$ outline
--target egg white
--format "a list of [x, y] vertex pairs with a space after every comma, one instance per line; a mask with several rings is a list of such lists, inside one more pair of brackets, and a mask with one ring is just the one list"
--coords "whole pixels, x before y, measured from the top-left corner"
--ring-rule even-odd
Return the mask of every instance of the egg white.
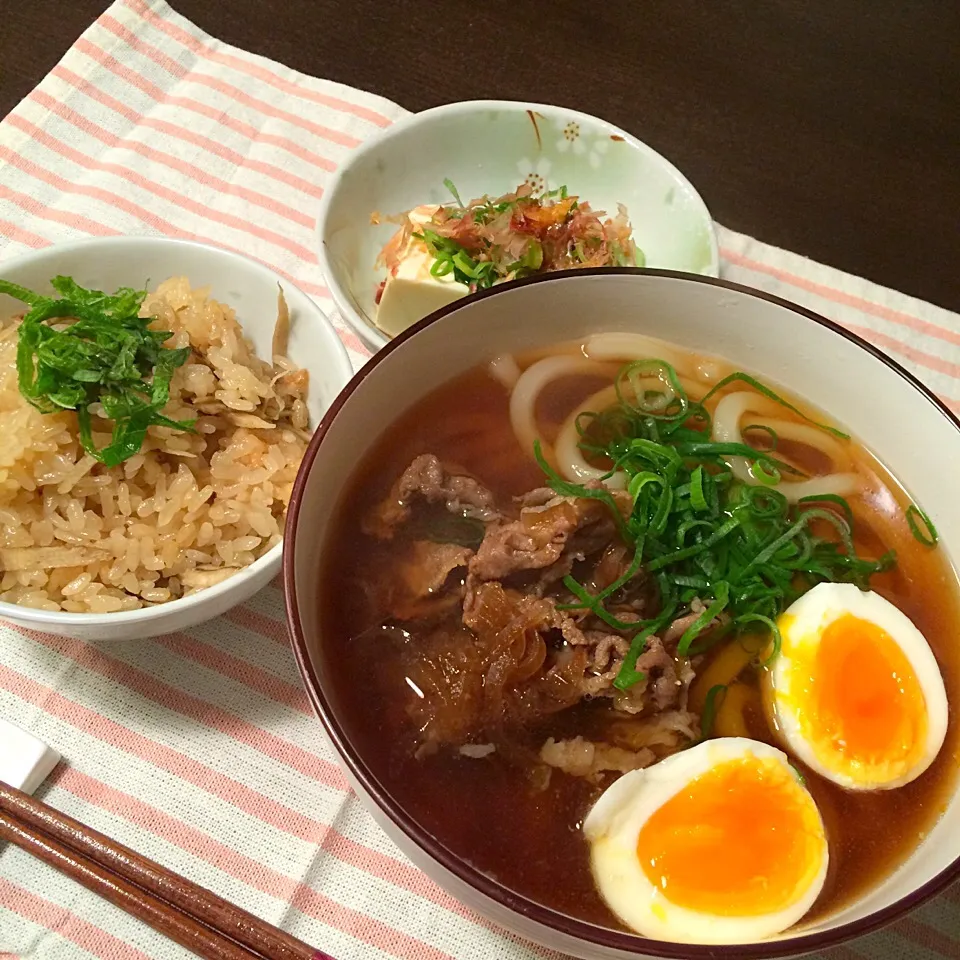
[[[821, 862], [813, 880], [789, 907], [768, 914], [749, 916], [722, 916], [689, 909], [668, 900], [646, 875], [637, 855], [637, 842], [642, 827], [655, 812], [693, 780], [721, 764], [749, 757], [780, 762], [792, 777], [797, 777], [783, 752], [767, 744], [745, 738], [733, 737], [709, 740], [663, 760], [653, 766], [623, 775], [602, 794], [584, 821], [583, 830], [590, 846], [593, 872], [598, 888], [611, 910], [628, 926], [647, 937], [674, 942], [712, 944], [748, 943], [766, 939], [795, 924], [807, 913], [823, 887], [828, 865], [828, 851], [824, 827], [817, 811], [821, 839]], [[798, 789], [806, 791], [797, 779]]]
[[[822, 776], [848, 789], [865, 790], [896, 788], [917, 778], [930, 766], [943, 744], [948, 723], [948, 705], [943, 681], [938, 664], [924, 636], [908, 617], [894, 605], [875, 592], [864, 592], [853, 584], [821, 583], [802, 596], [785, 611], [780, 620], [782, 643], [780, 654], [770, 666], [765, 687], [765, 696], [777, 732], [785, 747]], [[874, 779], [853, 761], [840, 769], [830, 764], [815, 743], [811, 743], [802, 728], [803, 694], [791, 683], [798, 673], [792, 669], [800, 648], [807, 653], [833, 621], [848, 614], [876, 625], [896, 643], [912, 667], [924, 697], [927, 717], [927, 731], [922, 755], [902, 776], [881, 780]], [[830, 759], [840, 759], [834, 753]]]

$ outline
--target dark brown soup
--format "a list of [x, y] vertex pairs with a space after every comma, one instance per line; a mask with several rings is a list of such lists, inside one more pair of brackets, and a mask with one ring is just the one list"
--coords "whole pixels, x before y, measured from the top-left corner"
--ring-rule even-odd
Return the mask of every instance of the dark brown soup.
[[[393, 425], [358, 470], [340, 507], [319, 589], [323, 644], [320, 652], [333, 686], [333, 708], [376, 777], [423, 828], [479, 870], [522, 895], [577, 918], [614, 928], [622, 928], [596, 891], [580, 826], [593, 801], [618, 774], [613, 768], [577, 777], [540, 761], [544, 742], [582, 738], [615, 742], [624, 757], [630, 741], [611, 739], [611, 699], [587, 696], [564, 702], [565, 688], [539, 689], [512, 700], [511, 721], [500, 723], [465, 708], [483, 694], [461, 679], [471, 641], [462, 622], [466, 571], [451, 555], [434, 571], [411, 567], [412, 543], [446, 541], [451, 551], [482, 533], [483, 519], [454, 517], [452, 532], [436, 534], [436, 506], [413, 510], [385, 536], [371, 536], [371, 519], [413, 459], [429, 453], [488, 488], [498, 509], [517, 514], [515, 498], [544, 485], [544, 474], [511, 429], [508, 390], [483, 366], [435, 391]], [[879, 881], [908, 856], [948, 802], [958, 764], [957, 723], [951, 713], [947, 739], [931, 769], [900, 790], [849, 792], [807, 770], [803, 772], [828, 829], [831, 874], [811, 916], [831, 912]], [[853, 499], [857, 548], [872, 558], [896, 548], [898, 566], [872, 578], [870, 586], [905, 611], [927, 638], [940, 664], [951, 705], [958, 696], [960, 618], [955, 577], [941, 551], [926, 548], [911, 537], [902, 518], [903, 495], [868, 453], [849, 444], [856, 471], [864, 478], [864, 495]], [[551, 385], [536, 404], [545, 443], [553, 444], [561, 422], [581, 401], [604, 385], [604, 380], [581, 374]], [[773, 743], [756, 688], [758, 672], [751, 667], [739, 677], [751, 690], [742, 716], [751, 737]], [[827, 469], [816, 452], [786, 441], [780, 451], [815, 475]], [[547, 661], [563, 666], [564, 644], [556, 624], [542, 624], [534, 629], [547, 636]], [[431, 712], [423, 709], [425, 682], [448, 698]], [[695, 663], [702, 674], [731, 640], [723, 640]], [[521, 577], [515, 590], [550, 595], [557, 585], [536, 588]], [[569, 568], [584, 580], [599, 574], [578, 560]], [[411, 576], [426, 577], [430, 585], [405, 595]], [[651, 603], [650, 597], [634, 597], [634, 604]], [[486, 683], [495, 669], [486, 662]]]

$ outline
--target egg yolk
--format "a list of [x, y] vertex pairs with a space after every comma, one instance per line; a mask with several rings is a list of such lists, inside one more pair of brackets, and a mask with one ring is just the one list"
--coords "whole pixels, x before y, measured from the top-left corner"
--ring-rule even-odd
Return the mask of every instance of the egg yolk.
[[894, 639], [875, 623], [847, 614], [831, 622], [821, 633], [812, 662], [798, 663], [806, 675], [804, 700], [809, 712], [805, 722], [812, 745], [838, 754], [859, 767], [884, 767], [893, 778], [917, 761], [925, 745], [927, 723], [926, 704], [921, 686], [909, 660]]
[[640, 829], [636, 854], [649, 881], [670, 901], [687, 909], [724, 916], [751, 916], [777, 911], [794, 903], [818, 876], [825, 852], [825, 839], [816, 806], [794, 774], [781, 763], [748, 757], [721, 763], [694, 779], [657, 810]]

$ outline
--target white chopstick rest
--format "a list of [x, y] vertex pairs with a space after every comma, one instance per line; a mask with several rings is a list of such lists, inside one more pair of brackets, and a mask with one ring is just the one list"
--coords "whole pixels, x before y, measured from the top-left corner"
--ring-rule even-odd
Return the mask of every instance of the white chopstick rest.
[[60, 759], [60, 754], [34, 736], [0, 717], [0, 780], [27, 793], [32, 793], [52, 771]]

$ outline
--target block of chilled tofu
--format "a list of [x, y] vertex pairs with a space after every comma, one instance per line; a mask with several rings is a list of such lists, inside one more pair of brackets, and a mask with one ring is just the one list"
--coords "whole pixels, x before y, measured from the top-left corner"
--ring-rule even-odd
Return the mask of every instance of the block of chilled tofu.
[[[401, 255], [395, 271], [387, 279], [382, 292], [376, 315], [377, 327], [390, 336], [395, 336], [429, 314], [467, 295], [470, 291], [467, 286], [454, 280], [452, 274], [436, 278], [430, 272], [434, 259], [424, 241], [411, 237]], [[432, 206], [420, 206], [409, 212], [409, 219], [418, 228], [429, 222], [438, 207]]]

